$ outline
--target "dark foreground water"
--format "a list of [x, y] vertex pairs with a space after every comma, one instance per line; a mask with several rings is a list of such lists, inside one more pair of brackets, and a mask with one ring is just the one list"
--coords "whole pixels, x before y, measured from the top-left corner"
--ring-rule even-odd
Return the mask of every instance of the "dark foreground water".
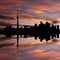
[[34, 37], [23, 38], [19, 38], [18, 48], [17, 45], [17, 41], [16, 36], [9, 38], [11, 37], [8, 38], [3, 35], [0, 35], [0, 60], [60, 60], [60, 39], [55, 39], [49, 40], [47, 43], [44, 39], [43, 42], [39, 42], [41, 41], [39, 39], [35, 40]]

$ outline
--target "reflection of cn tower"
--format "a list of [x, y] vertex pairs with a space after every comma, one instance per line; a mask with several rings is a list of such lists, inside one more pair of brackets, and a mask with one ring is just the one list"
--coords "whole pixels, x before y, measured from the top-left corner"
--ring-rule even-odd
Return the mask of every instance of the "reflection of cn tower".
[[18, 11], [17, 13], [17, 48], [19, 45], [18, 46], [19, 38], [18, 32], [19, 33], [18, 31], [19, 27], [19, 22]]

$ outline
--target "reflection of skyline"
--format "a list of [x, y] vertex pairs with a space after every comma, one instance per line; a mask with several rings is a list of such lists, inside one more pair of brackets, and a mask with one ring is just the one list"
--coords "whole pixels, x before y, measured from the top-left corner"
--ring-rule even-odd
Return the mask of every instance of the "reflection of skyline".
[[[59, 26], [60, 25], [54, 25], [47, 22], [45, 24], [41, 22], [40, 23], [39, 25], [35, 24], [34, 26], [24, 25], [23, 27], [19, 27], [19, 22], [18, 18], [19, 18], [17, 14], [17, 28], [13, 28], [12, 26], [7, 26], [2, 30], [0, 30], [0, 33], [6, 35], [8, 37], [12, 37], [13, 35], [17, 35], [17, 37], [19, 37], [19, 34], [22, 38], [23, 34], [25, 38], [30, 36], [31, 38], [32, 36], [35, 37], [36, 40], [38, 36], [40, 40], [47, 39], [45, 40], [50, 40], [50, 36], [52, 38], [56, 37], [59, 38], [60, 31]], [[17, 38], [17, 39], [18, 39], [18, 38]]]
[[[37, 27], [37, 24], [33, 25], [35, 26], [30, 26], [26, 25], [22, 27], [19, 28], [19, 22], [18, 11], [17, 14], [17, 28], [12, 28], [12, 26], [5, 26], [7, 27], [2, 30], [0, 30], [0, 34], [1, 33], [8, 37], [12, 37], [13, 35], [17, 35], [17, 48], [19, 46], [18, 42], [19, 44], [19, 34], [22, 38], [23, 35], [25, 39], [26, 38], [29, 36], [32, 37], [33, 36], [37, 41], [37, 38], [38, 36], [41, 42], [42, 42], [44, 38], [46, 41], [47, 41], [51, 39], [58, 38], [59, 38], [60, 31], [59, 26], [60, 25], [54, 25], [47, 22], [44, 24], [45, 23], [41, 22], [40, 23]], [[23, 27], [24, 27], [24, 28], [23, 29]]]
[[[37, 37], [38, 39], [36, 40], [33, 36], [31, 37], [31, 36], [26, 36], [27, 37], [23, 36], [23, 37], [21, 37], [19, 36], [18, 38], [17, 37], [7, 37], [5, 36], [5, 37], [0, 38], [0, 48], [2, 48], [2, 47], [9, 47], [9, 46], [12, 46], [15, 45], [15, 43], [17, 43], [17, 45], [16, 46], [19, 47], [21, 43], [20, 43], [20, 39], [25, 39], [26, 40], [26, 39], [29, 39], [31, 38], [39, 43], [37, 40], [40, 40], [40, 43], [43, 43], [45, 41], [49, 43], [50, 40], [53, 42], [57, 42], [58, 41], [57, 36], [56, 39], [54, 38], [53, 39], [52, 38], [48, 40], [45, 39], [41, 40], [40, 38]], [[12, 41], [12, 40], [15, 40], [16, 38], [18, 39], [16, 40], [17, 41], [12, 43], [12, 42], [7, 42], [11, 40]], [[28, 40], [26, 42], [30, 41], [30, 40]], [[6, 42], [5, 41], [6, 41]], [[5, 42], [5, 43], [4, 42]]]
[[[53, 43], [53, 42], [48, 42], [48, 43], [46, 42], [41, 44], [37, 42], [34, 42], [34, 41], [33, 42], [32, 41], [28, 41], [28, 39], [27, 38], [25, 39], [26, 42], [23, 41], [23, 39], [20, 39], [20, 43], [19, 43], [19, 50], [18, 50], [18, 53], [16, 53], [16, 47], [15, 46], [9, 46], [8, 47], [7, 46], [5, 48], [3, 47], [3, 48], [0, 48], [0, 54], [4, 56], [0, 56], [0, 60], [2, 58], [3, 59], [4, 58], [4, 59], [9, 59], [10, 58], [12, 60], [14, 59], [15, 60], [15, 59], [18, 59], [18, 58], [21, 59], [22, 58], [24, 60], [24, 59], [27, 59], [28, 60], [29, 59], [29, 57], [31, 57], [30, 60], [32, 59], [35, 60], [35, 59], [38, 59], [38, 60], [40, 59], [43, 60], [44, 59], [45, 60], [46, 58], [44, 58], [44, 57], [49, 57], [52, 58], [53, 56], [57, 54], [59, 56], [58, 54], [59, 54], [59, 52], [58, 49], [60, 50], [59, 45], [57, 45], [58, 42]], [[54, 57], [54, 59], [59, 57]], [[37, 55], [34, 57], [35, 54]], [[49, 56], [45, 55], [48, 54]], [[22, 40], [23, 42], [21, 42]], [[55, 47], [53, 48], [53, 46]], [[54, 54], [52, 55], [52, 53]], [[31, 56], [31, 54], [33, 55]], [[51, 54], [52, 56], [50, 56]], [[56, 49], [56, 48], [58, 48]], [[40, 56], [38, 57], [38, 56]], [[41, 58], [41, 57], [43, 57]], [[26, 40], [27, 40], [27, 41]], [[28, 41], [28, 42], [27, 41]], [[55, 54], [56, 53], [56, 54]], [[40, 54], [41, 54], [41, 55]], [[12, 57], [13, 56], [13, 57]], [[28, 58], [27, 57], [28, 57]], [[49, 58], [48, 59], [49, 59]]]
[[[3, 34], [1, 35], [0, 36], [0, 60], [60, 60], [60, 35], [59, 37], [60, 33], [60, 28], [59, 30], [60, 26], [59, 28], [60, 22], [60, 0], [0, 0], [0, 34]], [[17, 19], [18, 20], [17, 23], [20, 23], [18, 24], [16, 24], [16, 22], [16, 10], [18, 10], [19, 16], [19, 20], [17, 16]], [[44, 24], [43, 23], [43, 28], [39, 27], [40, 25], [41, 20]], [[47, 27], [45, 23], [47, 22], [51, 24], [52, 25], [48, 27], [48, 24]], [[18, 26], [19, 24], [20, 24], [20, 26]], [[23, 28], [22, 26], [23, 24]], [[56, 25], [57, 24], [59, 25]], [[17, 26], [17, 29], [16, 27]]]

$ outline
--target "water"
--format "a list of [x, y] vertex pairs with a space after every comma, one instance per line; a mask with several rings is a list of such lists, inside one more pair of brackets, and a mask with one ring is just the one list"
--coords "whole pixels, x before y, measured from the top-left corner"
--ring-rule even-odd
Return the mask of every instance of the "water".
[[54, 60], [52, 59], [56, 60], [60, 60], [60, 39], [56, 39], [58, 38], [50, 40], [47, 42], [46, 42], [44, 38], [43, 42], [40, 42], [39, 37], [36, 41], [34, 38], [35, 37], [21, 38], [22, 37], [19, 38], [18, 47], [17, 46], [17, 40], [16, 36], [10, 37], [8, 38], [3, 35], [0, 35], [0, 60]]

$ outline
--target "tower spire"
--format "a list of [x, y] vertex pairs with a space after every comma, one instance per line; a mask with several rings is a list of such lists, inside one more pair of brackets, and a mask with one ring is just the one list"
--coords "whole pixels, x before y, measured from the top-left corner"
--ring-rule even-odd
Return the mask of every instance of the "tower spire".
[[18, 10], [17, 12], [17, 50], [18, 52], [18, 48], [19, 44], [18, 45], [19, 39], [19, 33], [18, 35], [19, 31], [18, 32], [19, 28], [19, 21]]
[[17, 13], [17, 30], [19, 27], [19, 21], [18, 10]]

